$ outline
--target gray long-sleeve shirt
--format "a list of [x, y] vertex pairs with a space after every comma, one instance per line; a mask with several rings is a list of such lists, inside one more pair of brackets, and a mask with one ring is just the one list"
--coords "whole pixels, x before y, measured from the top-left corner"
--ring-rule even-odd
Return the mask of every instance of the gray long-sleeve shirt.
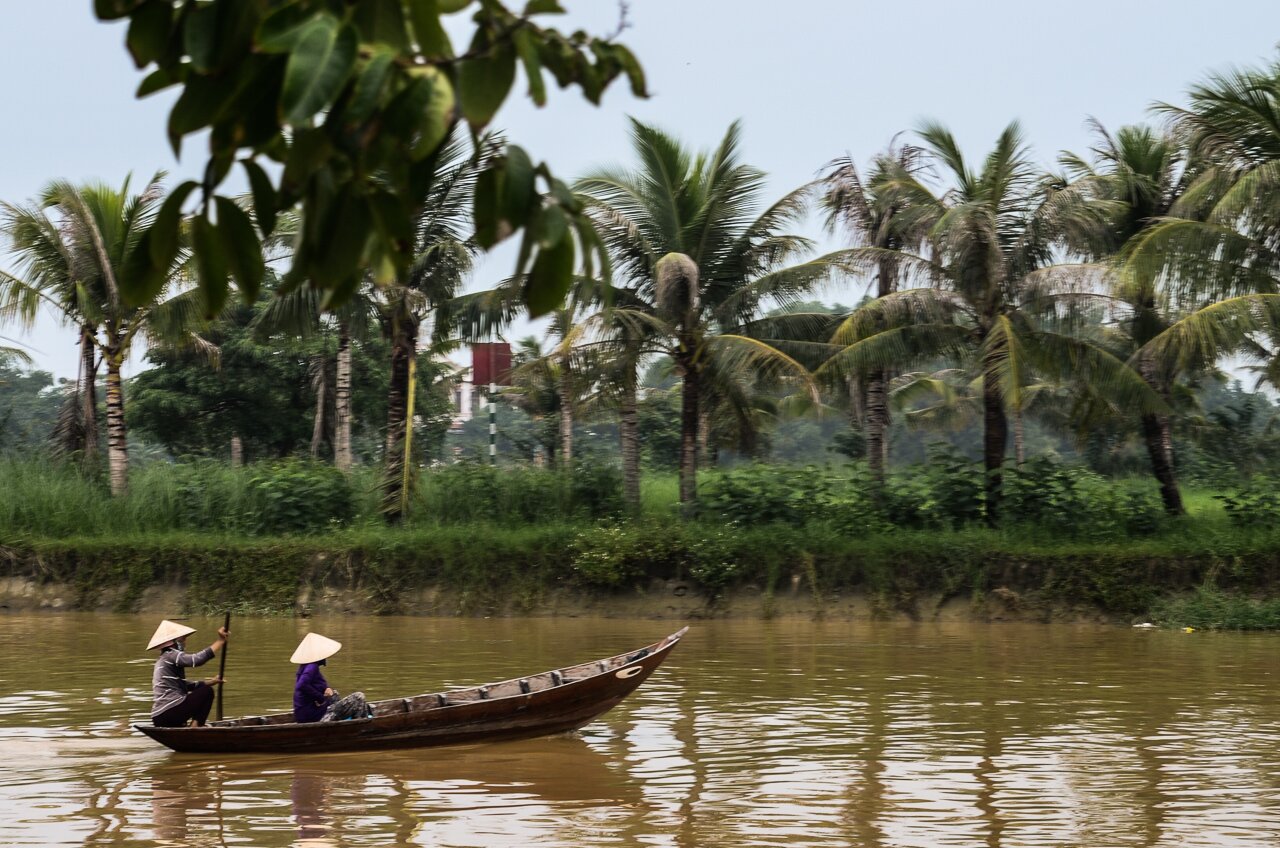
[[162, 651], [154, 666], [153, 677], [153, 706], [150, 715], [154, 718], [182, 701], [195, 684], [185, 681], [185, 668], [201, 666], [214, 657], [214, 652], [210, 646], [196, 653], [186, 653], [171, 647]]

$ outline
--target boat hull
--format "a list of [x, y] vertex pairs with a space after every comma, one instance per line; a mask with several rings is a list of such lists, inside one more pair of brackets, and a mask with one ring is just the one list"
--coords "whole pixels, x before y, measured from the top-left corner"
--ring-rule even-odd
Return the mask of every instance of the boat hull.
[[[587, 724], [617, 705], [653, 673], [683, 636], [687, 628], [639, 651], [510, 681], [458, 691], [375, 702], [373, 718], [348, 721], [296, 724], [286, 715], [228, 721], [200, 727], [165, 728], [134, 724], [134, 728], [177, 752], [202, 754], [343, 752], [457, 745], [529, 738], [571, 731]], [[514, 692], [491, 698], [489, 692]]]

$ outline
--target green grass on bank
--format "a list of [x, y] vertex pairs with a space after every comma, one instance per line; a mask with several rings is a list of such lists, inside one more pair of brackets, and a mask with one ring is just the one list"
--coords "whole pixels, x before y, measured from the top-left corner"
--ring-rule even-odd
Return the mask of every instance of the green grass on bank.
[[[1065, 533], [1061, 525], [1011, 524], [995, 530], [971, 522], [956, 529], [892, 527], [856, 530], [812, 509], [803, 522], [727, 521], [712, 514], [692, 522], [678, 519], [676, 476], [647, 473], [642, 489], [643, 511], [631, 521], [616, 518], [617, 481], [506, 469], [465, 468], [424, 474], [408, 523], [388, 528], [380, 518], [375, 475], [364, 469], [345, 479], [322, 469], [289, 465], [276, 469], [154, 465], [137, 471], [127, 498], [111, 499], [102, 484], [63, 466], [13, 461], [0, 463], [0, 568], [69, 584], [76, 588], [78, 606], [93, 607], [104, 590], [117, 589], [116, 606], [127, 610], [148, 586], [166, 582], [187, 584], [192, 607], [291, 612], [303, 586], [338, 585], [355, 589], [375, 611], [397, 612], [410, 589], [430, 585], [454, 589], [464, 613], [530, 609], [551, 592], [627, 593], [669, 580], [688, 581], [711, 605], [725, 592], [750, 585], [765, 598], [794, 590], [811, 595], [814, 602], [846, 591], [866, 592], [883, 611], [926, 617], [938, 598], [968, 598], [980, 609], [997, 589], [1008, 590], [1032, 608], [1090, 607], [1113, 615], [1201, 627], [1280, 627], [1274, 595], [1280, 594], [1280, 525], [1270, 522], [1234, 523], [1212, 491], [1188, 491], [1189, 516], [1163, 521], [1144, 535]], [[322, 500], [342, 519], [310, 524], [309, 498]], [[289, 531], [264, 530], [263, 514]]]

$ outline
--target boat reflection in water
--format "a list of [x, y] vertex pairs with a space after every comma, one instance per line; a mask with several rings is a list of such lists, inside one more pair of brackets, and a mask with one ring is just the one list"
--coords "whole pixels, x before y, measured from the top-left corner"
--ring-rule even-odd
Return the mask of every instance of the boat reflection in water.
[[[406, 753], [316, 755], [305, 757], [235, 757], [219, 763], [171, 756], [149, 768], [150, 822], [137, 820], [147, 814], [130, 803], [126, 789], [119, 812], [134, 832], [151, 830], [156, 845], [175, 846], [240, 843], [267, 846], [337, 846], [367, 844], [437, 844], [442, 833], [449, 833], [449, 844], [487, 844], [482, 837], [467, 843], [463, 833], [476, 825], [466, 813], [483, 805], [489, 825], [498, 824], [504, 835], [536, 841], [554, 828], [562, 838], [573, 835], [572, 813], [597, 806], [615, 810], [634, 808], [642, 801], [638, 788], [612, 769], [608, 757], [575, 735], [513, 743]], [[116, 844], [104, 832], [88, 844]]]
[[329, 827], [325, 812], [327, 804], [328, 783], [323, 776], [313, 774], [295, 773], [293, 777], [290, 792], [293, 818], [297, 828], [297, 838], [296, 845], [311, 848], [322, 848], [322, 846], [336, 846], [338, 843], [328, 837]]

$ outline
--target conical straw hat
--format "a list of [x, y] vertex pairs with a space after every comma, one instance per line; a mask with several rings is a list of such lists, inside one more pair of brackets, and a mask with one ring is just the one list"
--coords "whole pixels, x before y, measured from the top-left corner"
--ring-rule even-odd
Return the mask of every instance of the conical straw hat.
[[303, 639], [293, 654], [290, 661], [295, 664], [303, 664], [316, 662], [329, 658], [338, 652], [342, 647], [341, 643], [323, 636], [317, 633], [308, 633]]
[[194, 628], [168, 620], [163, 620], [158, 627], [146, 649], [153, 649], [194, 632]]

